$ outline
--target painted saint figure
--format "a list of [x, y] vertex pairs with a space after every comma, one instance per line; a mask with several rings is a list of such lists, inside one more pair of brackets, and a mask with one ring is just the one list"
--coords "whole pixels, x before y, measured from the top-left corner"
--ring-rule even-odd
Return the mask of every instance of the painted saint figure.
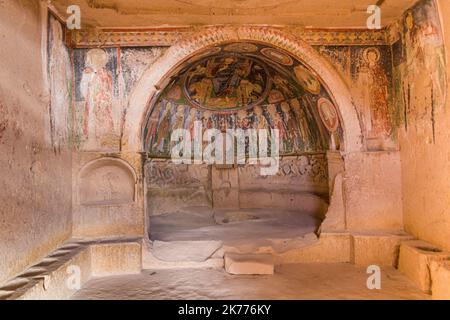
[[112, 77], [110, 73], [106, 68], [109, 58], [107, 53], [101, 49], [93, 49], [88, 51], [86, 58], [86, 67], [83, 73], [80, 86], [80, 91], [86, 102], [84, 116], [83, 132], [87, 139], [89, 145], [108, 134], [113, 133], [114, 129], [114, 125], [112, 113]]
[[385, 138], [389, 137], [392, 131], [390, 118], [389, 115], [389, 103], [388, 98], [389, 94], [388, 89], [388, 80], [384, 71], [380, 63], [381, 54], [378, 48], [371, 47], [364, 50], [362, 54], [364, 62], [365, 63], [360, 72], [360, 77], [364, 77], [366, 83], [364, 87], [368, 90], [366, 102], [370, 107], [368, 115], [371, 119], [367, 122], [369, 135], [373, 137], [381, 137]]
[[304, 151], [308, 151], [308, 150], [313, 148], [314, 147], [314, 143], [311, 132], [309, 126], [309, 122], [305, 113], [298, 99], [292, 99], [290, 102], [291, 107], [296, 117], [298, 123], [298, 127], [300, 131], [301, 138], [302, 138]]
[[296, 151], [300, 151], [300, 143], [301, 139], [296, 122], [295, 118], [291, 115], [291, 108], [288, 102], [281, 102], [281, 109], [283, 113], [283, 117], [285, 125], [287, 129], [287, 151], [292, 152]]

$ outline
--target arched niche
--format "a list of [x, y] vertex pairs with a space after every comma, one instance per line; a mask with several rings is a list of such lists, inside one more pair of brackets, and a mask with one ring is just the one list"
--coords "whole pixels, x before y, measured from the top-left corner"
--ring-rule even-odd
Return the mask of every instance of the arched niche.
[[[265, 43], [245, 41], [247, 42], [229, 42], [202, 50], [179, 66], [169, 75], [170, 81], [147, 109], [149, 113], [144, 128], [144, 150], [151, 157], [169, 158], [172, 145], [170, 135], [174, 130], [183, 129], [189, 131], [192, 140], [195, 133], [194, 126], [201, 124], [200, 135], [207, 129], [213, 129], [223, 132], [239, 129], [247, 132], [252, 129], [267, 132], [271, 129], [279, 129], [280, 156], [297, 156], [306, 153], [323, 153], [329, 150], [340, 150], [343, 139], [343, 127], [335, 102], [325, 85], [307, 66], [286, 51]], [[255, 145], [249, 146], [247, 141], [246, 150], [256, 151]]]
[[274, 28], [262, 27], [220, 27], [208, 28], [189, 38], [171, 47], [164, 56], [146, 70], [134, 90], [130, 98], [123, 129], [122, 150], [141, 152], [144, 148], [144, 130], [150, 107], [170, 81], [170, 76], [187, 60], [210, 47], [231, 42], [247, 41], [265, 43], [285, 51], [298, 60], [303, 62], [323, 83], [335, 104], [341, 120], [343, 135], [341, 151], [348, 153], [361, 151], [362, 145], [362, 133], [356, 110], [352, 102], [350, 91], [331, 64], [309, 45], [304, 42]]
[[80, 205], [89, 206], [98, 206], [119, 205], [130, 204], [136, 201], [136, 175], [134, 169], [126, 162], [120, 159], [107, 157], [94, 160], [86, 164], [80, 171], [78, 178], [78, 201]]

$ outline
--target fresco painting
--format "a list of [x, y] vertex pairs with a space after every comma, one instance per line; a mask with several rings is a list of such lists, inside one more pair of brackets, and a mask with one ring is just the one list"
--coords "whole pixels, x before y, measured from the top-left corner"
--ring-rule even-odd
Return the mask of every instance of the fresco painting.
[[63, 148], [68, 146], [69, 142], [69, 134], [71, 126], [71, 107], [72, 85], [71, 66], [69, 52], [63, 41], [63, 26], [58, 20], [49, 14], [48, 51], [48, 67], [50, 98], [50, 136], [51, 144], [56, 153]]
[[364, 105], [367, 109], [364, 114], [367, 133], [367, 138], [375, 138], [379, 137], [383, 139], [389, 138], [392, 132], [392, 122], [390, 118], [390, 94], [391, 96], [389, 82], [387, 77], [382, 58], [381, 50], [376, 47], [370, 47], [359, 50], [360, 60], [357, 81], [363, 89], [362, 94]]
[[[357, 45], [353, 46], [320, 46], [316, 48], [320, 53], [332, 62], [336, 69], [347, 83], [353, 95], [355, 104], [357, 109], [366, 141], [377, 141], [376, 149], [387, 149], [396, 148], [396, 120], [398, 112], [393, 100], [392, 77], [392, 56], [391, 48], [385, 45], [371, 46], [364, 46]], [[368, 148], [372, 150], [373, 146], [368, 143]]]
[[76, 119], [79, 147], [86, 150], [117, 150], [119, 143], [119, 131], [122, 108], [122, 95], [123, 91], [122, 84], [117, 76], [119, 68], [118, 55], [118, 49], [87, 49], [85, 50], [78, 50], [74, 58], [78, 63], [75, 71], [76, 91], [76, 99], [75, 103], [76, 115]]
[[[233, 43], [205, 50], [204, 54], [200, 53], [197, 60], [191, 59], [187, 61], [188, 65], [180, 68], [181, 72], [172, 77], [172, 81], [163, 91], [148, 117], [145, 133], [145, 142], [150, 156], [168, 158], [171, 150], [170, 134], [175, 130], [181, 128], [188, 129], [193, 137], [195, 121], [202, 121], [203, 130], [214, 128], [224, 132], [228, 129], [251, 129], [266, 130], [270, 138], [270, 129], [278, 129], [280, 138], [280, 153], [284, 155], [295, 155], [307, 152], [323, 152], [331, 146], [339, 146], [342, 138], [342, 129], [338, 115], [331, 98], [321, 84], [320, 80], [304, 65], [283, 51], [259, 44], [247, 43]], [[326, 106], [318, 109], [319, 101], [327, 101]]]
[[147, 67], [151, 65], [167, 51], [167, 47], [153, 47], [149, 48], [120, 48], [120, 60], [119, 62], [121, 67], [119, 71], [120, 73], [119, 79], [124, 83], [123, 86], [125, 89], [124, 95], [129, 96], [138, 80], [139, 80]]
[[240, 56], [228, 55], [209, 58], [193, 66], [186, 76], [185, 87], [186, 96], [193, 105], [203, 108], [214, 110], [229, 110], [248, 107], [261, 101], [266, 97], [268, 89], [269, 83], [268, 75], [265, 66], [250, 58], [244, 58]]
[[398, 121], [407, 130], [419, 119], [429, 120], [431, 134], [434, 142], [435, 134], [435, 125], [434, 116], [435, 112], [445, 107], [447, 81], [445, 73], [446, 63], [443, 38], [438, 11], [435, 2], [431, 0], [423, 0], [418, 3], [405, 14], [398, 25], [399, 40], [393, 46], [397, 59], [394, 60], [394, 79], [395, 101], [400, 110]]

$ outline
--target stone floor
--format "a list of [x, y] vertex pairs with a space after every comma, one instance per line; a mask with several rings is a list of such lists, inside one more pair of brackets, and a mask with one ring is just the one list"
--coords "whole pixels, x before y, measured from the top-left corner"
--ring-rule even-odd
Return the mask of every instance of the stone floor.
[[208, 269], [162, 270], [154, 271], [148, 270], [136, 275], [123, 275], [92, 279], [72, 299], [220, 299], [365, 299], [429, 299], [429, 296], [422, 293], [404, 276], [393, 268], [382, 268], [382, 290], [370, 290], [365, 286], [368, 276], [365, 269], [349, 264], [291, 264], [277, 267], [276, 274], [272, 276], [237, 276], [229, 275], [225, 271]]
[[209, 213], [206, 209], [201, 210], [197, 209], [189, 212], [177, 213], [159, 216], [150, 217], [151, 233], [149, 238], [153, 240], [170, 241], [193, 241], [216, 240], [222, 241], [226, 245], [237, 245], [241, 243], [261, 243], [261, 245], [267, 245], [267, 240], [288, 239], [295, 239], [316, 231], [320, 224], [320, 220], [312, 214], [304, 212], [299, 212], [268, 209], [250, 209], [230, 211], [226, 210], [221, 211], [215, 210], [214, 215]]

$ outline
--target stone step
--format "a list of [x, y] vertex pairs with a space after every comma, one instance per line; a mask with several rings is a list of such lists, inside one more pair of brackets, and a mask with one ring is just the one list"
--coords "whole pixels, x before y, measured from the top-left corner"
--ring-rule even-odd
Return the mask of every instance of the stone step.
[[247, 254], [229, 253], [225, 253], [225, 268], [226, 272], [236, 275], [274, 275], [274, 257], [270, 254]]

